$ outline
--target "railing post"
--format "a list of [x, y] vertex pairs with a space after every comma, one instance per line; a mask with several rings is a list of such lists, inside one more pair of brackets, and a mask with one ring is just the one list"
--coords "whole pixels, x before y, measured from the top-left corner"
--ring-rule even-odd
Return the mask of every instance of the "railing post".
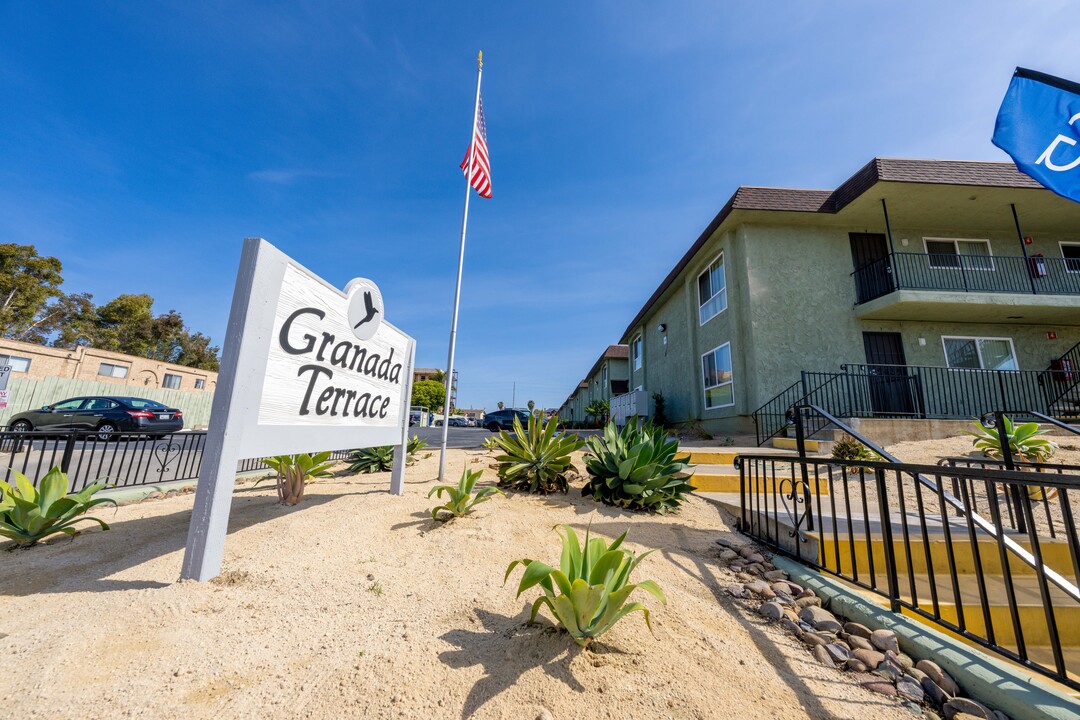
[[65, 475], [69, 472], [70, 463], [74, 448], [77, 432], [76, 430], [70, 430], [67, 434], [64, 451], [61, 458], [60, 469]]
[[[1012, 451], [1011, 442], [1006, 433], [1004, 410], [994, 410], [995, 428], [997, 432], [1002, 453], [1002, 458], [1008, 471], [1016, 471]], [[1017, 484], [1011, 482], [1008, 486], [1008, 490], [1012, 497], [1013, 505], [1017, 508], [1016, 519], [1016, 530], [1021, 533], [1026, 532], [1026, 519], [1020, 510], [1022, 501], [1021, 493], [1025, 491]]]
[[[891, 515], [888, 503], [888, 498], [884, 468], [876, 468], [875, 471], [880, 519], [889, 595], [891, 610], [897, 614], [901, 611], [899, 599], [898, 581], [894, 547], [891, 526]], [[868, 525], [866, 531], [869, 536], [871, 531]], [[905, 511], [901, 507], [901, 512]]]
[[[809, 512], [810, 506], [809, 478], [806, 460], [805, 431], [803, 418], [804, 408], [797, 405], [793, 407], [796, 435], [797, 451], [802, 461], [800, 465], [800, 471], [802, 484], [801, 493], [807, 509], [807, 531], [814, 531], [813, 513]], [[793, 487], [792, 502], [798, 504], [798, 490]]]

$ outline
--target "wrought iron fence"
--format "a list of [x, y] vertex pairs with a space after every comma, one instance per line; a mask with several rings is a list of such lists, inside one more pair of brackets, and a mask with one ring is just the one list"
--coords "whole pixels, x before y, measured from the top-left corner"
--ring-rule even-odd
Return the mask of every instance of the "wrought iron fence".
[[[71, 492], [77, 491], [100, 480], [107, 482], [110, 487], [124, 487], [183, 480], [198, 481], [206, 438], [206, 431], [184, 432], [152, 438], [136, 434], [118, 434], [106, 442], [100, 441], [95, 433], [75, 431], [45, 432], [22, 432], [0, 431], [0, 477], [10, 483], [14, 470], [24, 474], [36, 485], [51, 468], [58, 467], [68, 475]], [[236, 472], [250, 472], [269, 469], [259, 457], [239, 461]], [[348, 450], [331, 453], [333, 459], [345, 459]]]
[[[1074, 498], [1080, 497], [1080, 477], [1051, 472], [1035, 473], [953, 466], [931, 466], [876, 462], [841, 462], [820, 458], [743, 455], [735, 459], [741, 476], [742, 529], [775, 549], [888, 599], [894, 611], [908, 610], [1034, 670], [1080, 689], [1080, 667], [1067, 663], [1061, 626], [1074, 627], [1080, 614], [1080, 552]], [[1023, 534], [1014, 533], [1009, 513], [1023, 515], [1028, 531]], [[1052, 514], [1061, 538], [1048, 538], [1047, 520]], [[951, 483], [960, 491], [956, 496], [945, 490]]]

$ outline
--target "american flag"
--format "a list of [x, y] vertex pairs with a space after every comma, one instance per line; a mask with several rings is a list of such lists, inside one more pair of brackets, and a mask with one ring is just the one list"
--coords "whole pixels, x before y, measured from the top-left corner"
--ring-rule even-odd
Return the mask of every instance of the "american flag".
[[[471, 175], [466, 171], [470, 184], [482, 198], [492, 198], [492, 192], [490, 172], [490, 166], [482, 101], [481, 98], [479, 105], [477, 119], [472, 141], [476, 144]], [[469, 161], [471, 145], [459, 167], [465, 171]]]

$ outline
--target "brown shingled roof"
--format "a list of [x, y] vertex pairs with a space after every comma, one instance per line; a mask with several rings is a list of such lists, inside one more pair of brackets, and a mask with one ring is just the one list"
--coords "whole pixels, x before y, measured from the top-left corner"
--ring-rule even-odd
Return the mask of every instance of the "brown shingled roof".
[[794, 212], [836, 213], [879, 182], [898, 182], [989, 187], [1042, 188], [1039, 183], [1018, 171], [1013, 163], [1004, 162], [934, 160], [874, 158], [833, 191], [740, 186], [649, 298], [622, 334], [626, 338], [727, 217], [736, 209]]

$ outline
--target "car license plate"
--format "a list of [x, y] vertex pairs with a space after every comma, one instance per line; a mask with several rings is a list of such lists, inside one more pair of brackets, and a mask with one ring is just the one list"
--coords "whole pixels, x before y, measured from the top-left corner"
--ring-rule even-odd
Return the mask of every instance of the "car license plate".
[[170, 419], [170, 415], [168, 414], [158, 414], [158, 419], [162, 420], [166, 420]]

